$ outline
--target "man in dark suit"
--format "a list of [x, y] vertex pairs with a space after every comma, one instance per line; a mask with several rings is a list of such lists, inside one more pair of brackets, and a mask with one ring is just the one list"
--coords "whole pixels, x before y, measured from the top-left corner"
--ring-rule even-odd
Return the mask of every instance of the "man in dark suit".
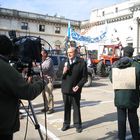
[[62, 84], [62, 89], [64, 105], [64, 121], [62, 129], [62, 131], [64, 131], [70, 128], [71, 114], [71, 105], [73, 106], [73, 110], [74, 110], [73, 114], [73, 118], [74, 126], [76, 127], [76, 131], [79, 133], [82, 132], [82, 126], [80, 108], [80, 104], [81, 94], [82, 88], [85, 83], [87, 80], [87, 66], [84, 60], [83, 59], [76, 56], [77, 54], [76, 48], [74, 47], [70, 47], [67, 52], [68, 56], [68, 60], [65, 64], [63, 69]]

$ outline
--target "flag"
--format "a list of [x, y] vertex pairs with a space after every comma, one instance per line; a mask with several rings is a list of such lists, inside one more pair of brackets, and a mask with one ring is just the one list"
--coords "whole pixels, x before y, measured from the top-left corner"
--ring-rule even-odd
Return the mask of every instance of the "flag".
[[71, 29], [70, 20], [68, 23], [67, 36], [70, 41], [71, 35]]
[[67, 51], [68, 48], [68, 42], [70, 41], [71, 37], [71, 28], [70, 21], [68, 22], [67, 35], [65, 39], [65, 45]]

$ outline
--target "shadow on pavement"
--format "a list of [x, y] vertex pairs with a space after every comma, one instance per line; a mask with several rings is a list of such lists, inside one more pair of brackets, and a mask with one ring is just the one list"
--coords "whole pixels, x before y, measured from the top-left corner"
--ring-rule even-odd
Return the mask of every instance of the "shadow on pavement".
[[117, 131], [112, 131], [114, 132], [110, 132], [106, 133], [106, 137], [100, 138], [96, 140], [117, 140]]
[[96, 82], [93, 82], [92, 85], [92, 87], [98, 87], [103, 86], [107, 86], [108, 84]]
[[101, 117], [96, 118], [96, 119], [84, 122], [83, 123], [83, 129], [85, 129], [91, 126], [100, 124], [106, 122], [116, 121], [117, 119], [117, 113], [115, 112], [113, 113], [107, 114]]
[[[33, 105], [33, 109], [35, 114], [37, 115], [42, 114], [43, 114], [45, 113], [40, 111], [44, 108], [44, 104], [42, 102], [41, 104], [37, 104]], [[30, 109], [30, 105], [28, 108], [28, 105], [22, 106], [21, 104], [20, 110], [24, 110], [21, 112], [24, 112], [20, 114], [21, 118], [23, 118], [27, 116], [27, 110], [29, 114], [30, 115], [32, 116], [32, 113]], [[93, 106], [97, 105], [102, 101], [87, 101], [81, 100], [81, 109], [82, 107]], [[59, 105], [54, 107], [54, 113], [55, 113], [59, 112], [64, 111], [64, 107], [63, 102], [62, 100], [58, 101], [55, 101], [55, 104], [59, 104]]]

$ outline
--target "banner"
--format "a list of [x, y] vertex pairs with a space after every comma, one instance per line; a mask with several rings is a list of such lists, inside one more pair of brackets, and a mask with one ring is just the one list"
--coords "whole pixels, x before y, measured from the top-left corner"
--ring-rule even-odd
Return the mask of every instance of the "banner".
[[81, 41], [87, 43], [96, 43], [101, 41], [106, 37], [107, 31], [106, 30], [102, 32], [99, 36], [93, 38], [89, 36], [84, 36], [79, 34], [73, 30], [71, 29], [70, 20], [68, 23], [67, 36], [68, 40]]
[[74, 31], [72, 29], [71, 31], [71, 37], [73, 40], [86, 42], [87, 43], [95, 43], [99, 42], [105, 38], [107, 33], [105, 30], [101, 35], [100, 35], [94, 38], [92, 38], [89, 36], [82, 36]]

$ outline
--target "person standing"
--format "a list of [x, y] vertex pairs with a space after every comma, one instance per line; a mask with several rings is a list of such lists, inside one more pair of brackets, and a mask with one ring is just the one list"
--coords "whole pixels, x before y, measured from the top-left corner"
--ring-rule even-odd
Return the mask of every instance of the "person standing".
[[19, 111], [20, 99], [28, 100], [32, 100], [40, 94], [43, 90], [45, 85], [44, 84], [43, 80], [39, 79], [35, 82], [33, 83], [29, 83], [23, 78], [21, 73], [20, 73], [13, 67], [9, 64], [9, 56], [11, 55], [12, 51], [12, 43], [10, 39], [6, 36], [4, 35], [0, 35], [0, 140], [13, 140], [13, 134], [17, 131], [19, 131], [20, 124], [19, 117]]
[[[115, 62], [114, 63], [111, 71], [109, 76], [111, 81], [114, 85], [115, 97], [114, 101], [116, 108], [117, 106], [118, 125], [118, 136], [119, 140], [125, 140], [126, 134], [126, 123], [127, 117], [128, 115], [128, 119], [132, 135], [132, 136], [134, 140], [138, 140], [140, 139], [139, 130], [139, 121], [137, 113], [137, 108], [139, 107], [140, 89], [139, 91], [140, 79], [140, 64], [134, 60], [132, 58], [134, 50], [132, 47], [128, 46], [124, 48], [124, 57], [123, 57], [119, 60]], [[121, 76], [119, 79], [117, 78], [120, 76]], [[123, 80], [118, 80], [121, 79]], [[127, 77], [127, 81], [126, 79]]]
[[75, 47], [69, 47], [67, 51], [68, 56], [68, 60], [64, 65], [62, 79], [62, 83], [61, 88], [63, 97], [64, 105], [64, 119], [63, 126], [61, 130], [64, 131], [65, 131], [70, 128], [71, 114], [71, 104], [73, 107], [73, 118], [74, 126], [76, 127], [76, 131], [79, 133], [82, 132], [82, 125], [80, 108], [80, 104], [81, 94], [82, 88], [87, 80], [87, 69], [86, 62], [81, 58], [77, 57], [77, 52]]
[[[45, 91], [47, 98], [47, 105], [46, 110], [47, 108], [47, 114], [50, 114], [54, 112], [54, 102], [53, 91], [53, 87], [54, 71], [54, 67], [52, 59], [48, 56], [48, 54], [47, 50], [43, 49], [41, 52], [42, 58], [42, 69], [44, 77], [44, 79], [48, 80], [50, 82], [46, 85], [45, 90]], [[45, 111], [45, 107], [42, 111], [44, 112]]]

